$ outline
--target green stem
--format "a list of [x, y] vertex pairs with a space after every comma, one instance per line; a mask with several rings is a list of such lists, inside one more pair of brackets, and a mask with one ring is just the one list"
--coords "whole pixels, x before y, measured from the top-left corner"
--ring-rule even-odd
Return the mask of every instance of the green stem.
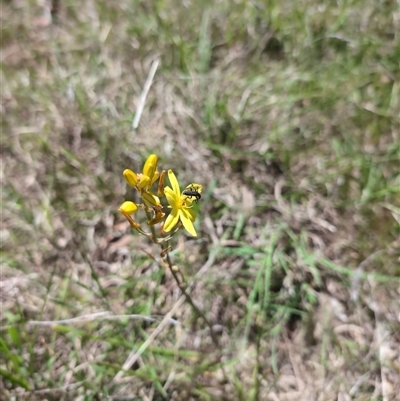
[[[156, 244], [158, 244], [157, 233], [154, 225], [150, 225], [151, 235], [151, 237], [152, 241]], [[146, 207], [144, 208], [148, 220], [149, 222], [152, 218], [150, 210]]]
[[[200, 310], [194, 302], [189, 292], [186, 291], [185, 285], [186, 285], [185, 281], [180, 281], [176, 271], [173, 267], [168, 250], [166, 252], [167, 246], [164, 249], [166, 256], [168, 266], [171, 272], [181, 291], [185, 297], [187, 301], [192, 307], [197, 314], [202, 318], [209, 328], [211, 337], [213, 342], [218, 349], [219, 347], [219, 343], [218, 339], [213, 331], [213, 328], [211, 323], [207, 318], [204, 313]], [[184, 280], [184, 276], [180, 270], [178, 270], [183, 278]]]

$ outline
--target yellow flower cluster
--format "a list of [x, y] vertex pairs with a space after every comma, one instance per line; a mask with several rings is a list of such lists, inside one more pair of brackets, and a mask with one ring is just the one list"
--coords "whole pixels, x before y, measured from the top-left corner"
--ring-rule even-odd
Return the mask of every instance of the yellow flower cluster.
[[[137, 174], [133, 171], [129, 169], [124, 170], [123, 175], [128, 184], [138, 191], [143, 202], [143, 205], [138, 205], [131, 201], [126, 201], [120, 206], [119, 210], [128, 220], [132, 227], [142, 232], [140, 224], [134, 220], [132, 216], [138, 211], [139, 207], [144, 209], [149, 219], [146, 223], [151, 226], [161, 222], [165, 218], [164, 207], [159, 199], [165, 195], [171, 211], [164, 223], [164, 232], [168, 233], [172, 231], [180, 220], [184, 228], [193, 236], [197, 236], [193, 223], [196, 219], [196, 215], [192, 208], [193, 204], [199, 200], [201, 196], [202, 185], [196, 184], [191, 184], [181, 193], [179, 182], [172, 170], [168, 170], [168, 176], [171, 186], [164, 187], [165, 170], [160, 174], [157, 168], [158, 159], [156, 155], [152, 153], [147, 159], [144, 165], [142, 173]], [[152, 186], [158, 181], [158, 190], [156, 196], [151, 190]]]

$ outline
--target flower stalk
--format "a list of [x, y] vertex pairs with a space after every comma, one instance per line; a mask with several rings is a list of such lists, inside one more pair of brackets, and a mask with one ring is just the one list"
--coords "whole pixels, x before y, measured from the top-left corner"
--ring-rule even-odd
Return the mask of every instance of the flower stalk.
[[[181, 192], [180, 185], [175, 174], [172, 170], [168, 170], [168, 178], [171, 186], [164, 186], [166, 171], [158, 172], [158, 157], [153, 153], [147, 159], [140, 174], [128, 169], [124, 170], [123, 175], [129, 186], [135, 188], [141, 199], [142, 203], [137, 204], [129, 200], [122, 203], [119, 210], [129, 222], [132, 228], [151, 239], [153, 243], [161, 247], [162, 265], [168, 268], [186, 300], [191, 306], [194, 312], [203, 319], [210, 331], [210, 335], [214, 344], [219, 348], [219, 341], [213, 330], [212, 324], [194, 301], [187, 289], [185, 277], [180, 269], [173, 265], [169, 252], [171, 248], [169, 243], [173, 236], [177, 234], [182, 227], [193, 237], [198, 237], [194, 224], [197, 216], [192, 206], [201, 198], [202, 185], [194, 183], [190, 184]], [[146, 232], [140, 223], [135, 220], [133, 216], [140, 210], [144, 210], [150, 232]], [[152, 187], [158, 182], [157, 195], [152, 192]], [[160, 200], [165, 197], [168, 205], [164, 206]], [[171, 211], [164, 221], [167, 210]], [[160, 231], [155, 227], [160, 223]]]

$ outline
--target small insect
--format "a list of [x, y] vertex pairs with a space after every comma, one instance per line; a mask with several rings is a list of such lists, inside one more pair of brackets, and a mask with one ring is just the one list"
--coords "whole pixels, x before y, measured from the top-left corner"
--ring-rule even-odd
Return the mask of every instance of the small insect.
[[190, 200], [191, 202], [196, 203], [201, 199], [201, 197], [202, 185], [193, 183], [186, 187], [182, 193], [182, 194], [186, 196], [186, 200]]

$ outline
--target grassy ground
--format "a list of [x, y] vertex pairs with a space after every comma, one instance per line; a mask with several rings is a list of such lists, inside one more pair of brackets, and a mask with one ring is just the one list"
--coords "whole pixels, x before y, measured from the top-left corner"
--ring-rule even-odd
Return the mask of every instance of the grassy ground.
[[[2, 223], [0, 399], [21, 400], [346, 400], [395, 400], [400, 392], [400, 270], [399, 266], [400, 176], [399, 114], [400, 102], [400, 10], [395, 0], [293, 1], [105, 1], [11, 1], [1, 4], [2, 54]], [[198, 182], [205, 186], [196, 221], [198, 240], [181, 234], [173, 240], [172, 258], [190, 280], [202, 268], [191, 295], [213, 324], [221, 345], [216, 348], [205, 325], [187, 304], [176, 305], [180, 292], [168, 271], [163, 271], [146, 253], [157, 251], [138, 234], [134, 234], [117, 210], [122, 201], [135, 197], [122, 178], [124, 168], [139, 170], [149, 153], [158, 153], [162, 169], [172, 168], [183, 183]], [[130, 353], [137, 351], [174, 307], [173, 320], [154, 338], [134, 365], [114, 380]], [[154, 59], [161, 59], [137, 130], [131, 127], [143, 87]], [[85, 321], [67, 320], [86, 315]]]

